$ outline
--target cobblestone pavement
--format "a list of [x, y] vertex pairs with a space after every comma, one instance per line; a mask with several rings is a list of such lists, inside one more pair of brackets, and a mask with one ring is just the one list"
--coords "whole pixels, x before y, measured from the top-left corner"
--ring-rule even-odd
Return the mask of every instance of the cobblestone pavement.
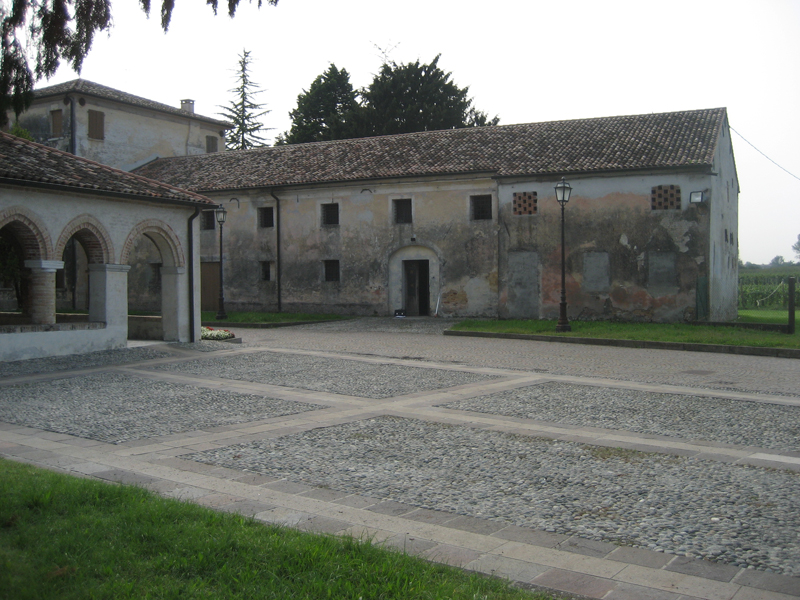
[[89, 355], [0, 365], [0, 455], [78, 474], [145, 486], [162, 494], [313, 531], [362, 536], [431, 559], [509, 578], [520, 584], [610, 600], [787, 599], [800, 595], [800, 360], [443, 336], [449, 320], [375, 318], [279, 329], [233, 329], [245, 343], [164, 344]]

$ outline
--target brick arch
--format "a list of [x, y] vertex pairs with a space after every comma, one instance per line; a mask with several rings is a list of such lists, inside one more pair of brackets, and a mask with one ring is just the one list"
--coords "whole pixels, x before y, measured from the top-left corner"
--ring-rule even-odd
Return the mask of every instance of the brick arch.
[[43, 221], [36, 213], [22, 206], [13, 206], [0, 211], [0, 229], [8, 226], [23, 250], [25, 260], [60, 260], [60, 256], [54, 256], [51, 238], [48, 230]]
[[179, 239], [170, 226], [162, 221], [154, 219], [148, 219], [137, 224], [130, 232], [122, 248], [120, 259], [120, 264], [127, 264], [134, 244], [140, 235], [147, 235], [159, 249], [162, 259], [162, 264], [166, 266], [185, 267], [184, 253]]
[[95, 264], [113, 263], [115, 254], [112, 241], [105, 227], [94, 217], [88, 214], [83, 214], [72, 220], [63, 230], [55, 248], [55, 255], [60, 261], [67, 243], [71, 237], [76, 236], [87, 255], [88, 263]]

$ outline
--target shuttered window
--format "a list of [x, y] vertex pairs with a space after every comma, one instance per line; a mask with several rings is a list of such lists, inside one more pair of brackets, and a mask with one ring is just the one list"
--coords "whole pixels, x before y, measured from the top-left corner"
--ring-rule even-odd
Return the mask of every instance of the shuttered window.
[[104, 113], [100, 111], [88, 110], [88, 137], [91, 139], [104, 140]]

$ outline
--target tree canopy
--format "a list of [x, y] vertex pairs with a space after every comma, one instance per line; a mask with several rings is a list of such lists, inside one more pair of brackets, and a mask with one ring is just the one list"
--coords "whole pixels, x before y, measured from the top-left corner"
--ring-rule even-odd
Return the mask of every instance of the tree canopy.
[[439, 54], [428, 64], [422, 64], [418, 61], [399, 65], [394, 62], [385, 62], [369, 87], [356, 92], [352, 88], [347, 71], [330, 65], [327, 71], [315, 79], [308, 90], [299, 95], [297, 108], [289, 113], [293, 121], [290, 131], [280, 136], [277, 143], [298, 143], [478, 126], [497, 125], [499, 117], [490, 118], [473, 107], [473, 100], [468, 97], [469, 87], [460, 88], [452, 80], [452, 74], [444, 71], [438, 66]]
[[234, 99], [227, 106], [223, 107], [221, 115], [232, 123], [234, 127], [228, 134], [226, 138], [226, 145], [228, 149], [237, 150], [259, 147], [266, 145], [266, 141], [260, 134], [265, 128], [259, 119], [271, 111], [261, 110], [264, 106], [255, 102], [255, 96], [263, 90], [258, 89], [258, 85], [250, 79], [250, 68], [251, 60], [249, 51], [244, 50], [239, 57], [239, 66], [236, 77], [238, 86], [229, 91], [234, 94]]
[[[79, 73], [97, 32], [109, 29], [112, 22], [111, 0], [13, 0], [0, 6], [0, 127], [9, 124], [8, 113], [11, 109], [18, 115], [29, 106], [33, 99], [33, 86], [37, 80], [54, 75], [63, 60], [67, 62]], [[161, 11], [161, 25], [166, 33], [169, 27], [175, 0], [162, 0]], [[240, 0], [228, 0], [228, 14], [233, 18]], [[151, 0], [138, 0], [145, 14], [150, 14]], [[217, 14], [218, 0], [206, 0], [206, 4]], [[278, 0], [265, 0], [269, 5], [277, 5]], [[259, 9], [263, 0], [258, 0]]]
[[350, 82], [349, 73], [344, 69], [338, 69], [334, 64], [330, 64], [327, 70], [313, 81], [308, 90], [304, 90], [297, 98], [297, 107], [289, 113], [292, 120], [291, 129], [276, 140], [276, 144], [289, 144], [351, 138], [355, 133], [355, 114], [358, 107], [357, 95]]
[[800, 259], [800, 235], [798, 235], [797, 241], [792, 245], [792, 249], [799, 261]]

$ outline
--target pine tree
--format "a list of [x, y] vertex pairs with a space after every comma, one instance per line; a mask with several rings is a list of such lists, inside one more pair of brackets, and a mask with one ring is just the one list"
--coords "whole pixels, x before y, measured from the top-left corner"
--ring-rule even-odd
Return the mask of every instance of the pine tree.
[[236, 97], [227, 106], [221, 107], [223, 112], [218, 113], [232, 123], [234, 127], [227, 135], [226, 146], [228, 150], [240, 150], [265, 146], [267, 141], [259, 134], [270, 129], [264, 127], [259, 118], [271, 111], [261, 110], [264, 106], [255, 102], [254, 97], [264, 90], [258, 89], [258, 85], [250, 79], [251, 60], [249, 51], [244, 50], [239, 57], [239, 67], [236, 78], [239, 85], [233, 89], [229, 90]]

